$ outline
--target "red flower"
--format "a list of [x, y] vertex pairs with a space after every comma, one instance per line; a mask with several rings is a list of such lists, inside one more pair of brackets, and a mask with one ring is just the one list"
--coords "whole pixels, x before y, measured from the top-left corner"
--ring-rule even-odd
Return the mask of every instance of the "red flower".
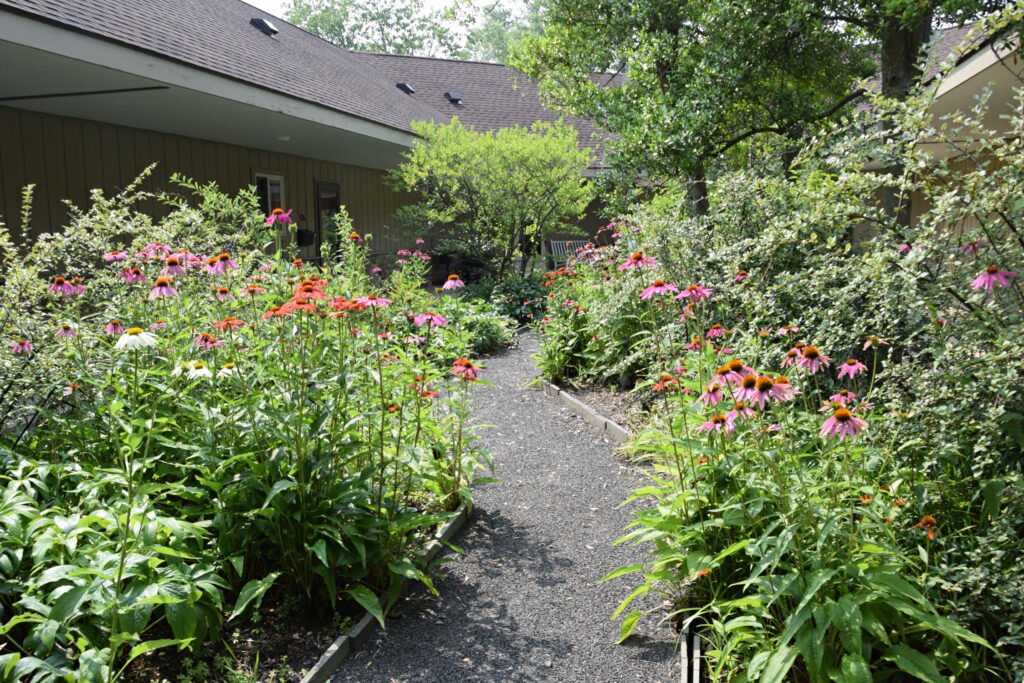
[[451, 374], [459, 377], [464, 381], [472, 382], [478, 380], [478, 372], [481, 368], [475, 365], [467, 358], [459, 358], [454, 363], [451, 369]]
[[245, 321], [229, 316], [222, 320], [214, 323], [215, 328], [222, 331], [229, 330], [235, 330], [246, 325]]
[[933, 516], [929, 515], [923, 515], [920, 520], [919, 523], [910, 528], [920, 528], [927, 531], [927, 533], [929, 540], [934, 540], [935, 536], [939, 533], [939, 529], [937, 525], [937, 522]]

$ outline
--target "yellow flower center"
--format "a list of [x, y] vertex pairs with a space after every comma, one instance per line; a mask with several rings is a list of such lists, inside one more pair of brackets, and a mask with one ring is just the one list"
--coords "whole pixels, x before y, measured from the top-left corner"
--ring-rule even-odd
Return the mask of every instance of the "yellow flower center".
[[132, 327], [127, 330], [126, 333], [130, 335], [138, 335], [142, 333], [143, 329], [139, 327]]

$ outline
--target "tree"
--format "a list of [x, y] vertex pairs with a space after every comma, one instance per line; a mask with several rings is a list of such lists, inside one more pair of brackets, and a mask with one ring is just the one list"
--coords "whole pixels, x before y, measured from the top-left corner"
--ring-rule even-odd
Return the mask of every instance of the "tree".
[[448, 56], [460, 53], [460, 41], [447, 21], [445, 12], [426, 10], [422, 0], [291, 0], [285, 14], [287, 20], [324, 39], [349, 49], [427, 56]]
[[506, 63], [515, 45], [530, 35], [540, 35], [544, 31], [540, 19], [537, 0], [479, 0], [479, 4], [470, 7], [470, 18], [474, 23], [467, 33], [465, 51], [467, 58], [483, 61]]
[[541, 240], [557, 231], [573, 231], [572, 220], [580, 218], [593, 197], [593, 188], [583, 177], [592, 159], [592, 151], [578, 147], [577, 130], [563, 123], [536, 122], [528, 128], [517, 127], [478, 133], [455, 118], [449, 124], [414, 122], [413, 129], [422, 139], [406, 155], [406, 161], [388, 175], [395, 189], [419, 193], [422, 201], [404, 210], [405, 219], [449, 226], [476, 253], [494, 255], [497, 276], [503, 277], [518, 256], [520, 273], [524, 274], [531, 254], [537, 253]]
[[[874, 74], [881, 64], [882, 87], [886, 94], [903, 94], [920, 76], [916, 59], [936, 19], [952, 20], [973, 17], [988, 4], [985, 0], [678, 0], [541, 0], [541, 12], [547, 26], [543, 36], [525, 39], [512, 62], [540, 81], [546, 96], [569, 112], [593, 119], [618, 136], [616, 161], [628, 168], [655, 176], [691, 175], [697, 211], [707, 212], [705, 167], [721, 155], [763, 134], [798, 139], [809, 127], [842, 111], [859, 93], [851, 87], [856, 80]], [[615, 81], [604, 74], [621, 72], [629, 77]]]

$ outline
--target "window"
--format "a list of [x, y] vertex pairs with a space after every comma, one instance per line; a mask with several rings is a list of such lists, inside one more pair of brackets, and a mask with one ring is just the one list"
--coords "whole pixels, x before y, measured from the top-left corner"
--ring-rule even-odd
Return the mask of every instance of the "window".
[[256, 173], [255, 177], [256, 193], [259, 200], [259, 206], [265, 215], [270, 215], [274, 208], [288, 209], [284, 205], [285, 201], [284, 192], [284, 176], [264, 173]]

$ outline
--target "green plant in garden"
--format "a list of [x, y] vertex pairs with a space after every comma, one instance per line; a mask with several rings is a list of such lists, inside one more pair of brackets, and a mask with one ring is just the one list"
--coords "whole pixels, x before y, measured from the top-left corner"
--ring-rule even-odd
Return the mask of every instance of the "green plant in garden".
[[518, 261], [520, 277], [524, 275], [531, 255], [539, 253], [541, 241], [554, 232], [573, 231], [572, 220], [580, 218], [593, 198], [593, 188], [583, 177], [592, 159], [592, 151], [578, 148], [577, 130], [563, 123], [537, 122], [528, 127], [519, 126], [478, 133], [455, 118], [449, 123], [413, 122], [413, 129], [423, 138], [406, 156], [406, 161], [388, 175], [395, 189], [419, 193], [421, 202], [401, 209], [406, 221], [430, 225], [446, 224], [467, 246], [467, 252], [483, 256], [495, 254], [493, 265], [499, 280]]
[[[1024, 579], [1020, 525], [1024, 367], [1019, 362], [1019, 339], [1023, 338], [1024, 211], [1018, 188], [1024, 161], [1022, 103], [1016, 100], [1005, 133], [986, 128], [987, 94], [969, 111], [933, 118], [933, 90], [921, 89], [900, 101], [872, 96], [872, 109], [812, 140], [795, 159], [793, 178], [779, 178], [768, 158], [726, 174], [712, 183], [708, 216], [688, 217], [685, 189], [667, 191], [630, 215], [615, 246], [591, 249], [548, 280], [553, 297], [539, 328], [544, 373], [603, 381], [628, 380], [649, 409], [652, 428], [636, 437], [627, 451], [654, 464], [651, 484], [635, 492], [651, 508], [638, 513], [626, 541], [651, 544], [650, 560], [608, 576], [644, 576], [619, 610], [627, 636], [642, 616], [628, 605], [637, 594], [661, 591], [676, 605], [672, 616], [704, 635], [715, 674], [735, 680], [860, 680], [908, 677], [923, 680], [1017, 680], [1024, 676], [1024, 614], [1016, 597]], [[911, 228], [885, 210], [883, 189], [892, 186], [924, 203]], [[982, 30], [996, 34], [1021, 20], [1021, 8], [1012, 7], [988, 19]], [[895, 177], [864, 172], [869, 160], [902, 170]], [[954, 155], [942, 158], [931, 152], [943, 145]]]
[[506, 339], [511, 322], [482, 306], [437, 297], [423, 288], [424, 260], [409, 263], [381, 281], [369, 271], [366, 241], [340, 216], [337, 228], [342, 237], [328, 265], [317, 269], [280, 254], [263, 252], [288, 214], [259, 217], [248, 192], [234, 198], [183, 179], [198, 203], [165, 195], [171, 213], [157, 222], [133, 209], [137, 185], [112, 199], [95, 192], [90, 210], [73, 210], [67, 232], [44, 236], [23, 251], [1, 230], [4, 354], [0, 371], [3, 399], [0, 443], [0, 630], [10, 647], [0, 654], [0, 679], [115, 681], [137, 657], [162, 646], [192, 650], [228, 622], [255, 613], [270, 588], [305, 606], [352, 600], [382, 619], [407, 577], [435, 588], [417, 560], [419, 549], [462, 502], [470, 502], [470, 484], [486, 458], [474, 445], [466, 393], [481, 371], [468, 359], [475, 347], [497, 345]]

